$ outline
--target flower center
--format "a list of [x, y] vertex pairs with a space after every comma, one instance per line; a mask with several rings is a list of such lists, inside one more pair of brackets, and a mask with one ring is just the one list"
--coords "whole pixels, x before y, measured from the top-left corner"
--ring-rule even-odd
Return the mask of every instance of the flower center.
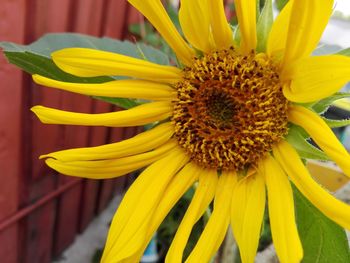
[[259, 160], [271, 150], [273, 146], [287, 134], [287, 114], [288, 102], [283, 95], [282, 88], [276, 66], [263, 54], [257, 54], [252, 53], [246, 56], [241, 55], [232, 49], [220, 51], [205, 55], [199, 59], [195, 59], [192, 66], [184, 69], [184, 78], [176, 84], [178, 94], [175, 102], [173, 118], [172, 120], [175, 126], [175, 135], [180, 146], [184, 148], [194, 161], [201, 166], [225, 170], [230, 169], [241, 170], [251, 165], [256, 165]]

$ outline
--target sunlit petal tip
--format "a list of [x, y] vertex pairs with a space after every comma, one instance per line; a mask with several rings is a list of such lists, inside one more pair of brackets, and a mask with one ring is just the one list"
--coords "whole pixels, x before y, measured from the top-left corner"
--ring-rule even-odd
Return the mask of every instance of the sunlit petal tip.
[[42, 116], [42, 112], [45, 112], [45, 109], [46, 107], [39, 105], [37, 105], [30, 108], [30, 110], [38, 117], [40, 121], [44, 123], [44, 119], [40, 116]]
[[39, 159], [45, 159], [50, 157], [50, 154], [45, 154], [47, 155], [41, 155], [40, 154]]

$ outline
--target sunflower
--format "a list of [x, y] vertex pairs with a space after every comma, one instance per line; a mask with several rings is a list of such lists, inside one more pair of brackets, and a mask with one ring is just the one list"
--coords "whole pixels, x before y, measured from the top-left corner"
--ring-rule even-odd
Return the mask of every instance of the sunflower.
[[66, 175], [98, 179], [117, 177], [147, 166], [126, 193], [113, 219], [101, 262], [138, 262], [153, 234], [173, 206], [192, 185], [196, 185], [195, 194], [180, 224], [166, 257], [166, 262], [181, 262], [186, 244], [194, 225], [213, 201], [213, 211], [200, 237], [186, 262], [208, 262], [219, 248], [230, 224], [239, 247], [242, 263], [253, 262], [257, 250], [266, 200], [268, 198], [268, 209], [274, 246], [281, 262], [299, 262], [304, 254], [296, 228], [293, 195], [290, 181], [323, 213], [344, 228], [350, 229], [350, 207], [332, 196], [312, 179], [294, 146], [286, 140], [292, 125], [303, 128], [327, 155], [341, 167], [345, 174], [350, 175], [350, 156], [325, 122], [309, 105], [333, 94], [350, 80], [350, 58], [341, 55], [311, 56], [330, 17], [333, 5], [333, 0], [291, 0], [280, 13], [265, 40], [257, 37], [256, 0], [235, 0], [235, 6], [239, 25], [240, 41], [233, 37], [233, 32], [226, 19], [222, 0], [181, 0], [179, 17], [184, 39], [173, 25], [160, 0], [129, 0], [154, 26], [173, 50], [181, 63], [180, 67], [168, 66], [104, 51], [71, 47], [52, 53], [53, 60], [60, 69], [77, 76], [87, 77], [104, 76], [125, 76], [130, 78], [97, 84], [67, 83], [36, 75], [32, 76], [35, 82], [50, 87], [87, 95], [145, 99], [151, 101], [124, 111], [99, 114], [74, 113], [35, 105], [32, 109], [43, 123], [119, 127], [157, 123], [153, 128], [127, 140], [102, 146], [64, 150], [42, 156], [50, 167]]

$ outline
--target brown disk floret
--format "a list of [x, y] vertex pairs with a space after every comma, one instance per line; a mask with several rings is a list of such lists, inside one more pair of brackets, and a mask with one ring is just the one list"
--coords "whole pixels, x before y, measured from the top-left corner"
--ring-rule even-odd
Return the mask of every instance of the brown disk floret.
[[287, 112], [288, 102], [283, 95], [282, 88], [276, 66], [264, 55], [252, 53], [245, 56], [239, 54], [232, 48], [228, 50], [215, 52], [194, 60], [192, 66], [184, 69], [184, 76], [182, 81], [176, 84], [178, 93], [174, 108], [173, 121], [175, 128], [175, 135], [179, 143], [183, 147], [193, 160], [201, 166], [226, 170], [229, 169], [240, 170], [257, 163], [287, 132]]

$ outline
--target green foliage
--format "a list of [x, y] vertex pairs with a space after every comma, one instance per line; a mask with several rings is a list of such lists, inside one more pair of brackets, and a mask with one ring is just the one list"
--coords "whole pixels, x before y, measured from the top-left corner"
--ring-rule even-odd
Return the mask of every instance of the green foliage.
[[297, 151], [301, 158], [307, 159], [328, 160], [329, 160], [328, 156], [320, 150], [308, 142], [309, 135], [300, 127], [295, 125], [291, 125], [289, 128], [289, 132], [286, 138], [286, 139]]
[[349, 119], [339, 120], [335, 120], [324, 118], [324, 120], [327, 124], [329, 127], [334, 128], [338, 128], [350, 125], [350, 121]]
[[349, 98], [350, 97], [350, 93], [338, 92], [333, 95], [319, 101], [311, 105], [312, 111], [313, 110], [319, 114], [325, 113], [331, 104], [340, 99], [347, 98]]
[[257, 51], [262, 52], [266, 50], [267, 39], [273, 23], [273, 17], [272, 0], [266, 0], [264, 6], [261, 11], [257, 24], [257, 41], [258, 39]]
[[65, 48], [76, 47], [89, 48], [112, 52], [121, 54], [137, 58], [144, 59], [144, 53], [146, 58], [146, 60], [160, 64], [168, 65], [169, 61], [167, 55], [160, 51], [144, 44], [136, 44], [129, 41], [123, 41], [112, 39], [107, 37], [101, 38], [75, 33], [55, 33], [51, 34], [47, 34], [36, 41], [29, 45], [21, 45], [9, 42], [0, 42], [0, 47], [3, 48], [6, 53], [13, 52], [22, 52], [20, 53], [28, 52], [48, 58], [50, 58], [51, 52]]
[[288, 0], [276, 0], [276, 5], [277, 9], [281, 11], [288, 2]]
[[312, 55], [317, 56], [324, 55], [333, 54], [340, 51], [341, 48], [339, 46], [335, 45], [330, 45], [324, 44], [319, 46], [313, 51]]
[[[146, 21], [141, 23], [129, 25], [129, 31], [133, 34], [144, 43], [151, 46], [156, 48], [156, 50], [161, 50], [163, 54], [167, 54], [167, 58], [171, 60], [172, 63], [176, 63], [179, 67], [181, 65], [177, 60], [177, 58], [175, 54], [168, 44], [159, 34], [148, 21]], [[167, 6], [167, 12], [170, 18], [180, 34], [182, 33], [180, 24], [177, 10], [169, 3]]]
[[103, 249], [97, 249], [94, 254], [91, 260], [91, 263], [99, 263], [101, 260], [103, 252]]
[[259, 242], [258, 251], [262, 251], [268, 247], [272, 242], [272, 238], [271, 231], [270, 223], [268, 211], [268, 207], [267, 205], [264, 214], [263, 222], [262, 226], [260, 239]]
[[331, 262], [344, 263], [350, 262], [350, 253], [348, 243], [345, 232], [342, 228], [328, 218], [315, 207], [293, 186], [296, 211], [296, 219], [300, 238], [303, 246], [304, 254], [303, 263], [327, 263]]
[[339, 55], [350, 56], [350, 48], [346, 48], [348, 49], [344, 49], [338, 52]]
[[[77, 47], [90, 48], [122, 54], [137, 58], [143, 59], [160, 64], [167, 65], [170, 63], [167, 55], [162, 52], [144, 44], [135, 44], [128, 41], [121, 41], [108, 38], [98, 38], [81, 34], [65, 33], [59, 34], [48, 34], [44, 36], [37, 41], [29, 45], [21, 45], [9, 42], [0, 42], [0, 46], [3, 50], [9, 62], [19, 67], [30, 74], [39, 74], [54, 79], [67, 82], [86, 83], [100, 83], [109, 81], [120, 78], [115, 76], [108, 76], [93, 78], [78, 77], [64, 72], [55, 65], [51, 58], [50, 54], [54, 51], [65, 48], [72, 47]], [[97, 98], [114, 104], [124, 108], [130, 108], [142, 103], [142, 101], [120, 98], [111, 98], [99, 97]]]
[[341, 49], [341, 47], [337, 45], [332, 45], [324, 44], [319, 46], [313, 51], [313, 55], [317, 56], [322, 55], [335, 54], [347, 56], [350, 56], [350, 48], [345, 49]]

